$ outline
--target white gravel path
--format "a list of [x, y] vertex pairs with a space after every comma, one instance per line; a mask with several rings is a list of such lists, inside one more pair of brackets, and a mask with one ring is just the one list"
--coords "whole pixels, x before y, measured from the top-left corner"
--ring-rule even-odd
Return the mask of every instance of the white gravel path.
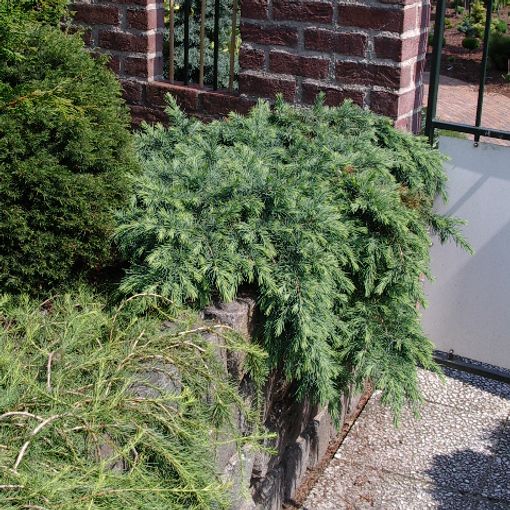
[[379, 394], [374, 394], [326, 470], [304, 504], [306, 510], [394, 509], [411, 510], [439, 509], [444, 510], [483, 510], [510, 509], [510, 385], [452, 370], [446, 370], [447, 378], [443, 384], [435, 375], [425, 371], [420, 371], [420, 380], [425, 399], [420, 418], [416, 418], [408, 409], [403, 414], [400, 427], [395, 430], [391, 413], [379, 404]]

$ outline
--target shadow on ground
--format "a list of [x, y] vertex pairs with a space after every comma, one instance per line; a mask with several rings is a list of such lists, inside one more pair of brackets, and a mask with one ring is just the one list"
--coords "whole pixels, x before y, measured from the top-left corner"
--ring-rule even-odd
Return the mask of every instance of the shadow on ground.
[[[446, 455], [438, 455], [434, 457], [432, 466], [427, 472], [435, 484], [435, 488], [430, 491], [438, 510], [469, 510], [510, 509], [510, 427], [508, 420], [502, 419], [497, 426], [488, 432], [485, 438], [486, 442], [484, 451], [476, 451], [469, 449], [459, 451]], [[444, 490], [446, 482], [452, 487], [460, 487], [467, 479], [473, 482], [468, 490], [460, 490], [455, 494]], [[466, 508], [466, 500], [459, 499], [459, 495], [469, 496], [469, 508]], [[483, 473], [477, 480], [473, 480], [472, 472]]]

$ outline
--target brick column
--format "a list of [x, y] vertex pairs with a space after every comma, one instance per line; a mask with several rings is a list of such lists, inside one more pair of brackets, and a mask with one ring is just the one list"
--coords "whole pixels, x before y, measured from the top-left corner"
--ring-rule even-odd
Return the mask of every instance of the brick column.
[[130, 105], [135, 119], [139, 115], [151, 120], [146, 114], [144, 103], [145, 89], [144, 84], [163, 79], [163, 21], [164, 13], [162, 0], [77, 0], [70, 6], [74, 14], [74, 24], [85, 30], [85, 41], [97, 52], [110, 56], [110, 67], [120, 78], [126, 100]]
[[240, 90], [244, 96], [273, 98], [280, 91], [287, 101], [310, 104], [321, 90], [325, 93], [327, 104], [335, 105], [347, 98], [376, 112], [393, 118], [397, 127], [418, 132], [420, 125], [420, 112], [423, 89], [422, 78], [426, 52], [430, 10], [430, 0], [266, 0], [243, 0], [241, 32], [243, 43], [240, 56], [241, 73]]

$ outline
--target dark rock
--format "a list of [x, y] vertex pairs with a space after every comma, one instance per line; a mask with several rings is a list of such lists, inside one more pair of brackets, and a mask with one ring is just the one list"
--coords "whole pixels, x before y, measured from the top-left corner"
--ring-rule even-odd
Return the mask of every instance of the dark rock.
[[[256, 305], [254, 300], [250, 298], [239, 298], [230, 303], [217, 303], [206, 308], [203, 313], [204, 319], [213, 321], [220, 324], [228, 326], [249, 340], [254, 330], [254, 321]], [[226, 355], [228, 373], [238, 382], [242, 381], [244, 374], [243, 368], [246, 357], [245, 353], [239, 351], [227, 350]]]
[[115, 449], [115, 445], [111, 437], [107, 434], [102, 434], [99, 438], [95, 448], [96, 458], [99, 462], [106, 462], [110, 470], [118, 473], [122, 473], [126, 471], [126, 463], [123, 458], [119, 456]]
[[179, 395], [182, 389], [182, 383], [178, 369], [170, 363], [162, 361], [156, 361], [152, 362], [144, 362], [137, 371], [134, 377], [135, 381], [130, 388], [131, 394], [139, 398], [159, 398], [163, 395], [168, 394], [172, 394]]
[[230, 327], [247, 338], [253, 333], [253, 321], [255, 310], [255, 301], [250, 298], [239, 298], [230, 303], [218, 303], [208, 307], [204, 310], [203, 315], [206, 320], [212, 320]]

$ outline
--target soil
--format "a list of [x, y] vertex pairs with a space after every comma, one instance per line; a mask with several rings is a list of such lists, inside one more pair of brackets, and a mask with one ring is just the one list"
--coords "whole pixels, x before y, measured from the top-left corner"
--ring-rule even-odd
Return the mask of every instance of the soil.
[[[470, 51], [462, 47], [462, 41], [466, 35], [458, 31], [457, 26], [462, 23], [463, 15], [457, 15], [454, 9], [448, 8], [446, 12], [446, 18], [451, 20], [452, 28], [445, 28], [445, 45], [442, 52], [441, 65], [441, 75], [447, 76], [453, 78], [477, 85], [479, 84], [482, 55], [482, 48], [472, 51]], [[488, 67], [486, 85], [486, 93], [498, 93], [510, 97], [510, 83], [505, 81], [502, 72], [492, 67], [489, 60]], [[499, 18], [507, 21], [508, 29], [506, 34], [510, 34], [510, 6], [500, 9]], [[431, 47], [429, 46], [427, 55], [426, 70], [430, 70], [431, 58]], [[431, 26], [434, 27], [435, 15], [435, 8], [433, 5], [433, 10], [431, 18]]]

